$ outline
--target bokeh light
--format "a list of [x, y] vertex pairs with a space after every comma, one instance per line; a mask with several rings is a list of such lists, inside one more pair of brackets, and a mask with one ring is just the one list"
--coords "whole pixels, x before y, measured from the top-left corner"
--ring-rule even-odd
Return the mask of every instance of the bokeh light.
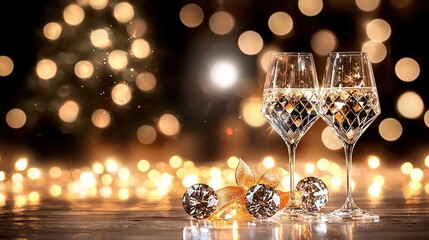
[[235, 20], [233, 15], [225, 11], [217, 11], [210, 17], [209, 22], [209, 27], [213, 33], [220, 35], [225, 35], [231, 32], [235, 25]]
[[377, 169], [380, 165], [380, 159], [378, 157], [374, 156], [370, 156], [368, 159], [368, 163], [369, 167], [373, 169]]
[[215, 86], [219, 88], [228, 88], [233, 86], [236, 82], [238, 77], [238, 73], [236, 67], [231, 63], [227, 61], [217, 61], [212, 67], [210, 71], [210, 77], [213, 84]]
[[423, 113], [424, 109], [424, 103], [421, 97], [416, 92], [412, 91], [406, 91], [400, 95], [397, 101], [396, 106], [397, 110], [402, 116], [406, 118], [413, 119], [418, 118]]
[[274, 12], [269, 18], [268, 22], [268, 26], [272, 33], [279, 36], [283, 36], [286, 35], [292, 31], [293, 27], [293, 20], [290, 15], [285, 12]]
[[418, 63], [414, 59], [407, 57], [400, 59], [395, 65], [395, 72], [398, 78], [403, 81], [406, 82], [411, 82], [415, 80], [416, 80], [420, 73], [420, 67]]
[[374, 11], [376, 9], [380, 6], [380, 0], [355, 0], [357, 7], [363, 11], [368, 12]]
[[262, 38], [257, 32], [249, 30], [242, 33], [239, 37], [238, 42], [238, 46], [239, 48], [244, 54], [249, 55], [255, 55], [259, 53], [263, 47], [264, 43]]
[[78, 115], [80, 111], [80, 107], [77, 102], [76, 102], [72, 100], [68, 100], [63, 103], [58, 112], [58, 115], [61, 120], [67, 123], [70, 123], [75, 121], [78, 117]]
[[116, 20], [121, 23], [126, 23], [132, 20], [134, 16], [134, 10], [132, 6], [127, 2], [121, 2], [117, 4], [116, 4], [113, 11], [113, 14]]
[[49, 59], [43, 59], [39, 61], [36, 66], [36, 73], [40, 78], [44, 80], [48, 80], [52, 78], [56, 75], [57, 71], [57, 66], [55, 62]]
[[332, 150], [338, 150], [343, 148], [342, 142], [341, 140], [330, 127], [325, 127], [322, 132], [321, 139], [325, 147]]
[[156, 78], [152, 73], [148, 72], [141, 72], [143, 73], [139, 73], [136, 78], [136, 84], [139, 89], [145, 92], [149, 92], [153, 90], [156, 86], [157, 83]]
[[262, 105], [262, 100], [258, 97], [250, 97], [252, 98], [245, 99], [241, 104], [241, 113], [245, 122], [249, 125], [253, 127], [259, 127], [263, 126], [266, 122], [266, 119], [260, 114], [260, 110]]
[[123, 83], [119, 83], [113, 87], [111, 94], [113, 102], [117, 104], [118, 105], [125, 105], [131, 100], [132, 96], [131, 89], [127, 84]]
[[108, 127], [111, 121], [111, 117], [108, 111], [104, 109], [96, 109], [92, 114], [91, 120], [92, 120], [93, 125], [99, 128], [104, 128]]
[[196, 4], [192, 3], [191, 3], [182, 7], [180, 11], [180, 19], [182, 23], [186, 26], [190, 28], [194, 28], [200, 25], [202, 22], [204, 18], [204, 14], [201, 8], [201, 7]]
[[24, 126], [27, 120], [27, 117], [24, 111], [20, 109], [16, 108], [9, 110], [6, 115], [6, 123], [12, 128], [16, 129], [20, 128]]
[[156, 139], [157, 137], [157, 133], [155, 128], [149, 125], [141, 125], [137, 130], [137, 137], [140, 142], [144, 144], [149, 144], [153, 143]]
[[65, 8], [63, 13], [63, 17], [66, 23], [67, 23], [74, 26], [79, 24], [83, 21], [85, 17], [85, 13], [84, 11], [79, 5], [75, 4], [71, 4]]
[[321, 0], [298, 0], [298, 7], [299, 9], [304, 15], [312, 17], [318, 14], [322, 11], [323, 7], [323, 1]]
[[45, 37], [50, 40], [55, 40], [59, 38], [61, 34], [62, 30], [62, 26], [59, 23], [55, 22], [49, 22], [44, 26], [43, 31]]
[[424, 121], [425, 125], [429, 128], [429, 110], [425, 112], [424, 117]]
[[111, 42], [110, 40], [108, 31], [104, 29], [97, 29], [92, 31], [91, 30], [90, 37], [91, 43], [96, 47], [102, 49], [111, 46]]
[[86, 60], [82, 60], [82, 61], [77, 62], [74, 69], [76, 76], [82, 79], [86, 79], [90, 78], [93, 74], [94, 70], [94, 68], [91, 62]]
[[147, 57], [150, 55], [151, 51], [149, 43], [146, 40], [142, 39], [136, 39], [132, 42], [131, 47], [131, 53], [137, 58], [142, 59]]
[[379, 133], [382, 138], [388, 141], [394, 141], [398, 139], [399, 139], [402, 134], [403, 130], [401, 123], [397, 120], [393, 118], [387, 118], [383, 120], [382, 120], [379, 126]]
[[89, 4], [93, 9], [97, 10], [101, 10], [105, 8], [109, 2], [108, 0], [86, 0], [90, 3]]
[[369, 38], [370, 39], [376, 42], [383, 42], [390, 38], [391, 32], [391, 28], [388, 22], [382, 19], [374, 19], [368, 23], [366, 29], [366, 33]]
[[137, 18], [139, 19], [133, 19], [127, 26], [127, 31], [129, 35], [135, 38], [139, 38], [143, 36], [146, 32], [148, 27], [147, 23], [143, 19]]
[[379, 63], [385, 59], [387, 55], [387, 50], [386, 46], [382, 43], [373, 41], [368, 41], [364, 43], [361, 50], [368, 53], [368, 56], [372, 63]]
[[128, 63], [128, 59], [127, 54], [125, 51], [121, 50], [113, 50], [108, 56], [108, 62], [110, 66], [111, 67], [115, 70], [123, 70], [127, 67]]
[[401, 166], [401, 172], [405, 174], [410, 174], [410, 172], [411, 172], [413, 168], [413, 164], [409, 162], [404, 162]]
[[172, 136], [178, 134], [180, 130], [180, 124], [178, 120], [174, 115], [170, 114], [163, 114], [159, 120], [158, 126], [160, 131], [164, 134], [168, 136]]
[[330, 52], [331, 52], [336, 48], [337, 44], [337, 38], [333, 32], [329, 30], [325, 29], [324, 29], [317, 31], [311, 38], [311, 46], [314, 52], [319, 55], [326, 55]]

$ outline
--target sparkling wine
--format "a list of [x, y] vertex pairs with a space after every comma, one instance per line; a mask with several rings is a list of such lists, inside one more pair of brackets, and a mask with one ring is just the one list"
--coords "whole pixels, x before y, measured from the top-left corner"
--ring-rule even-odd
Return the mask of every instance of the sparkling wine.
[[286, 142], [291, 143], [297, 143], [308, 130], [315, 123], [318, 118], [317, 109], [317, 92], [315, 89], [295, 88], [275, 88], [273, 89], [265, 89], [263, 96], [264, 100], [262, 110], [263, 114], [273, 127]]
[[349, 88], [338, 88], [322, 89], [321, 94], [322, 98], [321, 109], [322, 118], [332, 127], [342, 140], [348, 143], [352, 143], [356, 141], [380, 113], [380, 108], [377, 94], [375, 88], [369, 87]]

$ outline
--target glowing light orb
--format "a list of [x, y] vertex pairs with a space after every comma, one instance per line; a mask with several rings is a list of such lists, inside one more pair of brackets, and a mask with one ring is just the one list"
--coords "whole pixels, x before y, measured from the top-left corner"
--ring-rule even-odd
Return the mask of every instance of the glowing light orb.
[[417, 118], [423, 113], [424, 109], [424, 103], [420, 95], [415, 92], [411, 91], [407, 91], [400, 95], [400, 96], [397, 101], [396, 106], [397, 110], [402, 116], [406, 118], [413, 119]]
[[132, 5], [127, 2], [121, 2], [117, 4], [116, 4], [113, 11], [113, 14], [116, 20], [121, 23], [125, 23], [130, 21], [133, 19], [134, 15], [134, 10], [132, 6]]
[[114, 50], [109, 54], [108, 58], [108, 62], [111, 68], [112, 68], [115, 70], [123, 70], [127, 67], [128, 63], [128, 59], [127, 54], [125, 51], [121, 50]]
[[0, 56], [0, 76], [5, 77], [3, 76], [7, 76], [11, 74], [14, 68], [14, 66], [13, 62], [9, 57], [5, 56]]
[[419, 182], [423, 179], [424, 175], [423, 171], [419, 168], [415, 168], [411, 170], [410, 175], [411, 180], [415, 182]]
[[398, 139], [402, 134], [403, 130], [402, 126], [399, 121], [393, 118], [387, 118], [383, 120], [382, 121], [379, 126], [379, 133], [382, 138], [388, 141], [394, 141]]
[[363, 44], [362, 49], [363, 52], [367, 52], [369, 58], [372, 63], [378, 63], [382, 61], [386, 58], [387, 54], [387, 50], [386, 46], [382, 43], [373, 41], [367, 41], [367, 42]]
[[273, 168], [275, 164], [275, 160], [270, 156], [266, 157], [265, 157], [262, 162], [263, 166], [265, 167], [263, 168], [269, 169]]
[[244, 54], [249, 55], [254, 55], [258, 54], [261, 50], [263, 48], [264, 44], [263, 40], [259, 33], [250, 30], [244, 32], [239, 36], [238, 43], [239, 48]]
[[272, 33], [279, 36], [283, 36], [288, 34], [289, 33], [290, 33], [293, 28], [293, 20], [290, 15], [284, 12], [274, 12], [269, 18], [268, 22], [268, 26]]
[[104, 9], [107, 5], [109, 1], [107, 0], [89, 0], [89, 4], [92, 8], [96, 10], [100, 10]]
[[50, 40], [54, 40], [58, 39], [61, 34], [62, 30], [62, 26], [59, 23], [55, 22], [50, 22], [46, 24], [43, 29], [43, 33], [46, 38]]
[[155, 141], [157, 137], [157, 133], [155, 128], [149, 125], [141, 125], [137, 130], [137, 138], [142, 144], [146, 144], [147, 145], [151, 144]]
[[71, 4], [65, 8], [63, 13], [63, 17], [66, 23], [67, 23], [70, 25], [77, 25], [81, 23], [84, 20], [85, 14], [84, 10], [79, 5], [75, 4]]
[[74, 71], [77, 77], [81, 78], [82, 79], [86, 79], [90, 78], [93, 74], [94, 70], [93, 64], [89, 61], [85, 60], [81, 60], [83, 61], [80, 61], [75, 64]]
[[123, 83], [119, 83], [114, 86], [111, 92], [111, 96], [114, 103], [115, 103], [118, 105], [124, 105], [128, 103], [131, 100], [132, 96], [130, 87], [127, 84]]
[[401, 166], [401, 172], [408, 175], [412, 170], [414, 168], [412, 163], [408, 162], [404, 162]]
[[403, 81], [406, 82], [411, 82], [415, 80], [416, 80], [420, 73], [420, 67], [417, 61], [411, 58], [407, 57], [400, 59], [395, 65], [395, 72], [398, 78]]
[[429, 109], [424, 115], [424, 121], [425, 125], [429, 128]]
[[163, 114], [159, 120], [158, 125], [159, 129], [164, 135], [171, 136], [176, 135], [180, 130], [180, 124], [177, 118], [171, 114]]
[[60, 185], [56, 184], [52, 185], [49, 189], [49, 192], [51, 196], [56, 197], [60, 196], [62, 193], [62, 189]]
[[29, 179], [34, 180], [39, 179], [41, 177], [41, 173], [40, 169], [36, 168], [29, 168], [27, 171], [27, 175]]
[[136, 84], [139, 89], [146, 92], [152, 91], [155, 87], [157, 82], [155, 77], [152, 73], [148, 72], [141, 72], [143, 73], [139, 73], [136, 78]]
[[370, 156], [368, 159], [368, 164], [370, 168], [375, 169], [379, 167], [380, 165], [380, 159], [378, 157], [374, 156]]
[[140, 160], [137, 164], [137, 167], [140, 172], [145, 172], [149, 170], [150, 169], [150, 165], [149, 161], [142, 159], [144, 160]]
[[142, 59], [147, 57], [150, 55], [151, 51], [149, 43], [146, 40], [142, 39], [135, 39], [131, 44], [131, 53], [137, 58]]
[[280, 50], [276, 48], [269, 48], [271, 49], [267, 49], [261, 54], [259, 54], [260, 58], [259, 57], [259, 62], [260, 66], [265, 73], [267, 72], [267, 68], [271, 57], [272, 53], [277, 52]]
[[390, 38], [391, 32], [391, 28], [388, 22], [382, 19], [374, 19], [367, 24], [366, 31], [368, 38], [376, 42], [383, 42]]
[[182, 23], [186, 26], [190, 28], [194, 28], [200, 25], [202, 22], [204, 18], [204, 14], [202, 9], [201, 8], [201, 7], [196, 4], [192, 3], [185, 5], [180, 11], [179, 16]]
[[91, 120], [92, 120], [93, 125], [99, 128], [105, 128], [109, 126], [111, 119], [111, 117], [108, 111], [104, 109], [96, 109], [92, 114]]
[[172, 168], [179, 168], [181, 167], [183, 162], [181, 157], [176, 155], [174, 156], [173, 156], [169, 159], [169, 163]]
[[28, 165], [28, 159], [26, 158], [21, 158], [17, 160], [15, 164], [15, 168], [19, 171], [22, 171], [26, 169]]
[[135, 19], [129, 23], [126, 28], [129, 35], [135, 38], [137, 38], [141, 37], [146, 33], [147, 29], [147, 23], [142, 19]]
[[74, 101], [73, 100], [69, 100], [65, 102], [64, 102], [62, 106], [60, 108], [58, 112], [58, 114], [61, 120], [68, 123], [74, 122], [77, 119], [80, 109], [79, 105]]
[[222, 61], [214, 64], [210, 71], [210, 75], [212, 83], [217, 87], [222, 88], [229, 88], [233, 86], [236, 83], [238, 75], [236, 67], [231, 63], [226, 61]]
[[6, 119], [6, 123], [12, 128], [16, 129], [20, 128], [24, 126], [27, 120], [27, 118], [25, 113], [23, 110], [16, 108], [15, 108], [8, 111], [5, 118]]
[[38, 62], [36, 66], [36, 73], [38, 76], [40, 78], [44, 80], [48, 80], [52, 78], [56, 75], [57, 71], [57, 67], [56, 63], [49, 59], [43, 59], [39, 61]]
[[336, 36], [332, 31], [325, 29], [324, 29], [317, 31], [311, 38], [310, 43], [313, 50], [319, 55], [327, 55], [327, 54], [335, 49], [338, 41]]
[[337, 150], [342, 149], [343, 146], [341, 141], [340, 139], [330, 127], [325, 127], [321, 135], [321, 139], [324, 145], [329, 149], [333, 150]]
[[210, 17], [209, 22], [209, 27], [213, 33], [217, 34], [218, 35], [223, 35], [227, 34], [232, 30], [235, 25], [235, 21], [234, 17], [230, 13], [223, 11], [220, 11], [216, 12]]
[[91, 31], [90, 36], [90, 38], [92, 45], [98, 48], [103, 49], [108, 47], [112, 45], [111, 44], [108, 32], [106, 30], [102, 29], [99, 29]]
[[299, 9], [304, 15], [309, 16], [314, 16], [320, 13], [323, 8], [323, 1], [321, 0], [298, 0], [298, 7]]
[[50, 168], [48, 173], [51, 178], [56, 179], [60, 178], [62, 174], [62, 172], [61, 168], [57, 167], [52, 167]]
[[373, 11], [377, 8], [378, 8], [380, 4], [380, 0], [355, 0], [357, 7], [363, 11], [369, 12]]
[[259, 127], [263, 126], [266, 122], [266, 119], [260, 114], [260, 110], [262, 105], [262, 101], [261, 98], [257, 97], [251, 97], [242, 101], [241, 106], [241, 113], [245, 122], [249, 125], [253, 127]]

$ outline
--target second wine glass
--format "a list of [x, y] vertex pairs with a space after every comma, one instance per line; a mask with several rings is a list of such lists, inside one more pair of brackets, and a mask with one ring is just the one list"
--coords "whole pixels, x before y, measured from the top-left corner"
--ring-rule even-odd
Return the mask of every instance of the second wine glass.
[[320, 113], [322, 118], [330, 127], [342, 141], [345, 154], [347, 179], [346, 198], [344, 205], [340, 208], [329, 214], [325, 215], [321, 218], [331, 221], [357, 220], [370, 221], [378, 221], [380, 216], [360, 208], [356, 205], [352, 197], [352, 157], [355, 144], [361, 136], [374, 120], [379, 116], [381, 112], [377, 89], [370, 60], [366, 52], [353, 52], [333, 52], [328, 55], [321, 90]]
[[306, 218], [306, 211], [300, 207], [300, 201], [296, 195], [294, 174], [295, 172], [295, 159], [296, 149], [300, 141], [305, 134], [313, 125], [319, 117], [317, 113], [318, 93], [318, 83], [317, 74], [312, 54], [307, 52], [278, 52], [272, 54], [267, 70], [267, 73], [264, 87], [262, 108], [261, 112], [275, 130], [282, 138], [288, 147], [289, 159], [290, 191], [288, 204], [283, 211], [282, 217], [295, 219], [302, 217]]

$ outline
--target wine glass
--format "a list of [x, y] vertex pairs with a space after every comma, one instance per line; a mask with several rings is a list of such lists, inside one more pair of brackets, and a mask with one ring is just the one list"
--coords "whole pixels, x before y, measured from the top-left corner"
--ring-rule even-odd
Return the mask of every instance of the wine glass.
[[302, 217], [307, 218], [311, 215], [306, 216], [306, 211], [300, 207], [300, 200], [297, 198], [294, 175], [295, 171], [295, 155], [298, 144], [304, 135], [313, 125], [319, 117], [317, 110], [318, 96], [318, 82], [316, 70], [312, 53], [304, 52], [277, 52], [272, 54], [269, 63], [264, 87], [261, 112], [271, 125], [275, 131], [279, 134], [287, 145], [289, 157], [289, 165], [290, 185], [289, 200], [287, 205], [283, 210], [283, 217], [296, 219]]
[[355, 203], [352, 197], [352, 156], [355, 144], [360, 137], [373, 121], [379, 116], [381, 112], [377, 89], [370, 60], [366, 52], [353, 51], [351, 52], [333, 52], [328, 54], [322, 84], [320, 91], [320, 103], [319, 107], [321, 117], [334, 132], [341, 139], [345, 153], [347, 179], [346, 198], [344, 205], [340, 208], [328, 214], [322, 216], [322, 219], [329, 220], [360, 220], [379, 221], [379, 216], [363, 209], [359, 208]]

